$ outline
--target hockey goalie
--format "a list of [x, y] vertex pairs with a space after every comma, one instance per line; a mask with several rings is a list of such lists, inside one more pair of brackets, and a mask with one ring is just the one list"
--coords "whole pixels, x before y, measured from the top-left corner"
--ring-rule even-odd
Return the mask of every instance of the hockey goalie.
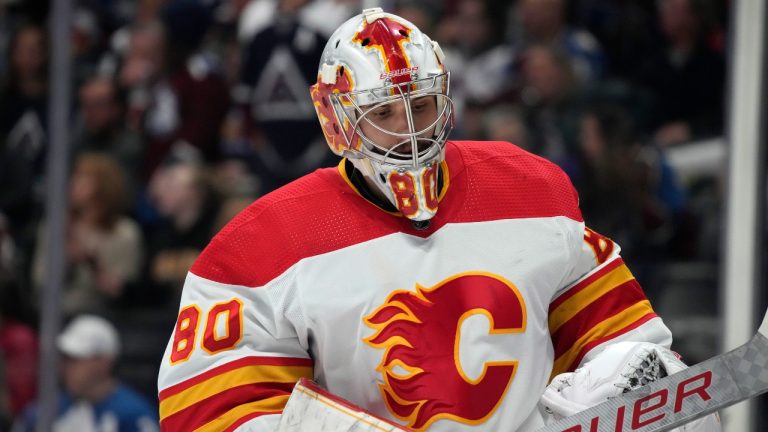
[[[341, 25], [328, 41], [310, 94], [328, 145], [342, 159], [336, 168], [321, 169], [257, 200], [228, 224], [211, 242], [188, 272], [178, 317], [163, 359], [159, 379], [161, 428], [167, 431], [530, 431], [685, 367], [670, 350], [671, 335], [620, 256], [615, 242], [585, 227], [574, 190], [567, 176], [555, 165], [506, 142], [448, 141], [454, 114], [444, 56], [439, 45], [406, 20], [377, 8], [366, 10]], [[721, 428], [715, 414], [683, 427], [683, 431], [716, 432]]]

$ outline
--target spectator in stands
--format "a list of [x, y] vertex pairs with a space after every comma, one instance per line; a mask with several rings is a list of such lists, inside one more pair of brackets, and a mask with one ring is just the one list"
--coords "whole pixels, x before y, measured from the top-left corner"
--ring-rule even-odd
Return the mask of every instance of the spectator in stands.
[[[120, 353], [120, 342], [118, 332], [110, 322], [100, 317], [92, 315], [80, 315], [73, 320], [57, 338], [56, 344], [62, 355], [62, 373], [63, 389], [59, 396], [58, 413], [52, 430], [66, 432], [103, 431], [126, 432], [150, 432], [159, 430], [156, 412], [146, 399], [127, 386], [119, 382], [113, 373]], [[13, 430], [17, 432], [35, 432], [38, 406], [32, 405], [18, 418]]]
[[246, 112], [241, 129], [254, 145], [254, 172], [260, 177], [262, 192], [267, 192], [317, 168], [331, 163], [313, 105], [306, 95], [307, 88], [316, 80], [318, 63], [326, 40], [319, 31], [303, 22], [301, 12], [308, 0], [256, 0], [251, 7], [260, 9], [259, 19], [251, 23], [246, 33], [252, 35], [245, 47], [239, 86], [235, 92], [237, 104]]
[[203, 43], [212, 20], [212, 10], [202, 1], [174, 1], [166, 4], [161, 14], [161, 18], [167, 33], [173, 37], [168, 38], [167, 63], [170, 84], [178, 99], [178, 107], [180, 122], [176, 135], [176, 141], [183, 141], [200, 150], [206, 163], [216, 162], [219, 157], [219, 133], [226, 113], [230, 105], [229, 90], [219, 54], [208, 50]]
[[0, 430], [8, 430], [8, 426], [3, 423], [19, 414], [22, 408], [34, 398], [37, 386], [38, 341], [35, 331], [21, 320], [28, 308], [20, 294], [19, 283], [19, 269], [16, 248], [10, 233], [8, 224], [4, 217], [0, 214]]
[[[93, 312], [108, 313], [116, 301], [120, 300], [137, 280], [140, 273], [143, 254], [142, 237], [138, 224], [125, 214], [126, 200], [126, 186], [123, 172], [114, 160], [103, 154], [84, 154], [78, 157], [70, 183], [70, 208], [67, 235], [67, 255], [68, 267], [67, 282], [61, 305], [67, 315], [82, 312]], [[46, 243], [42, 228], [34, 260], [33, 280], [39, 291], [44, 284]]]
[[479, 138], [483, 132], [483, 114], [487, 108], [503, 99], [516, 83], [514, 64], [515, 56], [511, 46], [502, 44], [505, 22], [504, 5], [500, 2], [495, 2], [484, 0], [458, 0], [452, 9], [445, 5], [447, 15], [436, 24], [436, 39], [446, 53], [446, 66], [451, 72], [451, 90], [458, 121], [452, 136]]
[[633, 74], [637, 67], [638, 59], [642, 58], [655, 45], [654, 34], [656, 27], [656, 18], [655, 14], [656, 2], [641, 0], [625, 0], [621, 1], [603, 0], [582, 0], [568, 5], [569, 11], [574, 20], [590, 32], [599, 42], [605, 55], [605, 62], [604, 75], [616, 79], [625, 79]]
[[[147, 180], [175, 146], [190, 145], [200, 150], [207, 162], [215, 161], [219, 154], [219, 132], [229, 103], [228, 94], [224, 79], [220, 74], [215, 63], [208, 57], [196, 54], [193, 47], [170, 44], [166, 32], [172, 30], [159, 21], [137, 26], [131, 30], [130, 41], [118, 74], [119, 83], [127, 90], [129, 103], [128, 116], [129, 126], [142, 131], [147, 141], [146, 145], [144, 175]], [[180, 18], [171, 13], [168, 23], [176, 23]], [[197, 33], [204, 34], [204, 29], [196, 28]], [[183, 38], [175, 33], [174, 37]]]
[[595, 81], [601, 78], [603, 74], [605, 59], [600, 45], [595, 37], [585, 29], [569, 27], [565, 21], [565, 0], [521, 0], [518, 5], [517, 15], [520, 24], [511, 27], [515, 32], [512, 37], [517, 52], [522, 51], [533, 45], [550, 45], [563, 52], [571, 63], [575, 78], [582, 83]]
[[[143, 131], [148, 134], [161, 136], [170, 134], [176, 127], [174, 99], [164, 99], [165, 94], [170, 92], [166, 83], [162, 80], [165, 66], [164, 61], [166, 40], [164, 30], [160, 24], [156, 22], [147, 24], [137, 25], [128, 29], [128, 42], [122, 55], [120, 67], [117, 73], [117, 81], [127, 94], [128, 110], [127, 116], [128, 126], [134, 129]], [[164, 109], [169, 111], [161, 111], [153, 116], [151, 110], [154, 104], [160, 105], [157, 110]]]
[[41, 26], [26, 23], [13, 34], [9, 43], [9, 72], [0, 89], [0, 212], [6, 215], [15, 234], [22, 235], [29, 224], [35, 220], [41, 200], [39, 196], [39, 185], [43, 171], [46, 142], [47, 105], [48, 91], [46, 34]]
[[158, 168], [149, 185], [150, 199], [162, 218], [162, 222], [157, 226], [151, 228], [148, 237], [148, 267], [147, 274], [152, 291], [145, 296], [150, 301], [161, 302], [168, 300], [176, 308], [180, 290], [192, 263], [209, 241], [213, 234], [220, 207], [220, 200], [209, 185], [199, 156], [190, 146], [185, 153], [177, 148], [169, 159]]
[[530, 133], [527, 128], [521, 113], [516, 107], [505, 104], [500, 104], [493, 107], [485, 113], [483, 118], [485, 127], [485, 131], [482, 137], [490, 141], [503, 141], [512, 143], [519, 147], [530, 151], [529, 137]]
[[724, 102], [725, 60], [718, 38], [713, 38], [714, 32], [710, 0], [662, 0], [657, 2], [660, 25], [664, 39], [649, 56], [641, 57], [636, 69], [636, 81], [650, 89], [655, 96], [655, 139], [661, 145], [669, 145], [721, 134], [724, 121]]
[[578, 126], [582, 107], [582, 87], [578, 84], [570, 62], [563, 51], [552, 45], [533, 45], [522, 54], [521, 80], [518, 99], [529, 136], [529, 150], [558, 164], [569, 174], [573, 175], [578, 154], [577, 147]]
[[10, 42], [9, 55], [10, 68], [6, 81], [3, 85], [1, 97], [3, 102], [0, 106], [0, 131], [4, 136], [10, 132], [21, 118], [30, 110], [38, 116], [40, 123], [44, 124], [47, 93], [47, 53], [46, 34], [41, 26], [33, 24], [27, 24], [20, 27], [13, 35]]
[[21, 279], [18, 253], [14, 243], [6, 220], [0, 214], [0, 430], [9, 430], [9, 421], [20, 413], [25, 406], [34, 399], [37, 388], [38, 342], [37, 333], [26, 322], [29, 305], [21, 292], [19, 279]]
[[29, 326], [13, 318], [10, 312], [15, 305], [5, 302], [0, 305], [0, 367], [0, 409], [0, 426], [2, 426], [4, 411], [12, 418], [20, 414], [23, 408], [34, 399], [37, 388], [38, 342], [36, 332]]
[[138, 191], [144, 149], [141, 136], [137, 131], [127, 128], [125, 122], [125, 103], [124, 96], [114, 81], [108, 78], [92, 77], [85, 82], [80, 88], [79, 95], [79, 103], [82, 126], [73, 143], [73, 153], [75, 157], [83, 153], [91, 153], [96, 152], [108, 155], [123, 168], [128, 178], [129, 192], [134, 193]]
[[[253, 36], [253, 31], [265, 17], [275, 16], [271, 14], [279, 2], [285, 3], [288, 8], [300, 7], [299, 13], [300, 19], [305, 26], [319, 32], [326, 39], [334, 32], [336, 28], [348, 18], [355, 14], [360, 5], [360, 0], [297, 0], [283, 0], [271, 1], [252, 1], [244, 8], [239, 27], [240, 35], [245, 45]], [[264, 14], [269, 8], [270, 12]]]
[[102, 33], [104, 23], [98, 21], [105, 16], [98, 17], [97, 11], [98, 7], [88, 7], [81, 4], [75, 6], [72, 12], [72, 27], [71, 38], [72, 60], [72, 72], [75, 85], [81, 85], [96, 73], [102, 60], [108, 41]]
[[423, 31], [428, 34], [434, 33], [434, 28], [436, 21], [438, 11], [435, 7], [434, 2], [413, 0], [400, 0], [395, 2], [394, 13], [415, 25]]
[[580, 146], [583, 165], [579, 176], [574, 179], [580, 196], [581, 209], [586, 221], [596, 230], [609, 233], [616, 242], [621, 241], [623, 255], [639, 263], [638, 267], [649, 260], [659, 260], [672, 254], [680, 248], [672, 242], [685, 240], [672, 237], [679, 229], [678, 223], [685, 209], [685, 193], [679, 185], [673, 171], [663, 158], [663, 154], [653, 145], [643, 143], [635, 127], [632, 116], [618, 103], [597, 103], [588, 107], [581, 119]]

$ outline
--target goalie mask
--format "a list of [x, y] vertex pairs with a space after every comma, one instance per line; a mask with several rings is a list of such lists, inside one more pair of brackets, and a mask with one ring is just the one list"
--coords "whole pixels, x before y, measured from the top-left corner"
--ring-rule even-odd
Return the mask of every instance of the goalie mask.
[[380, 8], [365, 9], [362, 14], [352, 18], [340, 26], [330, 38], [322, 54], [317, 81], [309, 90], [326, 139], [333, 152], [348, 159], [404, 216], [415, 221], [429, 220], [437, 212], [439, 167], [444, 158], [444, 146], [453, 124], [452, 102], [448, 96], [449, 76], [443, 64], [443, 54], [437, 43], [432, 41], [409, 22], [397, 16], [383, 12]]

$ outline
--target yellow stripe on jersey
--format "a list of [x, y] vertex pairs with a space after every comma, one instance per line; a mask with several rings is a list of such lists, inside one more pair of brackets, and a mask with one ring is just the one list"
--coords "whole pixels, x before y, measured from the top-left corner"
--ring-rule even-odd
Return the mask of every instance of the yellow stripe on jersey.
[[159, 407], [160, 418], [164, 419], [202, 400], [219, 393], [223, 390], [239, 386], [264, 382], [275, 383], [295, 383], [302, 377], [312, 378], [312, 367], [306, 366], [260, 365], [250, 365], [223, 373], [201, 382], [179, 393], [162, 400]]
[[256, 412], [279, 413], [283, 408], [287, 402], [290, 395], [281, 395], [254, 402], [240, 405], [228, 411], [221, 416], [213, 420], [198, 428], [194, 429], [194, 432], [220, 432], [226, 429], [246, 415]]
[[561, 304], [553, 311], [549, 314], [549, 328], [551, 333], [553, 333], [580, 311], [608, 292], [622, 284], [631, 280], [634, 278], [629, 269], [624, 265], [620, 265], [582, 289], [577, 293]]
[[566, 372], [570, 366], [579, 355], [583, 347], [589, 343], [602, 337], [604, 337], [629, 326], [653, 311], [648, 300], [644, 300], [602, 321], [593, 327], [573, 344], [570, 349], [557, 358], [554, 363], [551, 378], [560, 373]]

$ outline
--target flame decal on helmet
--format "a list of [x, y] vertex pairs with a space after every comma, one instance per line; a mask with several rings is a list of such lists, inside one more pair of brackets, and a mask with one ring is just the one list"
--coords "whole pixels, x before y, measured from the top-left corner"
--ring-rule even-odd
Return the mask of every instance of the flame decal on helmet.
[[410, 39], [410, 28], [387, 17], [377, 19], [370, 23], [363, 21], [363, 29], [355, 35], [352, 42], [361, 43], [368, 49], [376, 49], [380, 52], [388, 77], [396, 84], [406, 83], [412, 80], [411, 72], [417, 70], [412, 69], [407, 53], [402, 44]]
[[[344, 130], [348, 129], [349, 123], [349, 119], [345, 116], [339, 118], [330, 99], [332, 94], [342, 94], [350, 92], [354, 86], [354, 82], [348, 70], [342, 66], [337, 66], [336, 71], [336, 77], [334, 83], [325, 83], [319, 75], [317, 82], [310, 87], [310, 94], [324, 134], [329, 145], [336, 154], [341, 155], [345, 149], [358, 150], [362, 147], [362, 139], [355, 133], [348, 142], [344, 135]], [[340, 123], [344, 125], [343, 130], [339, 128]]]
[[511, 333], [523, 333], [526, 327], [526, 309], [521, 295], [512, 283], [497, 275], [481, 272], [460, 274], [445, 280], [430, 288], [416, 285], [416, 292], [401, 290], [394, 291], [382, 306], [364, 318], [365, 323], [377, 331], [363, 342], [385, 351], [378, 369], [385, 382], [379, 386], [386, 405], [394, 416], [406, 422], [409, 427], [419, 431], [426, 430], [435, 420], [446, 419], [470, 425], [481, 424], [496, 411], [514, 378], [518, 364], [517, 360], [484, 362], [482, 374], [474, 380], [467, 375], [462, 367], [459, 354], [462, 322], [471, 316], [479, 314], [486, 316], [490, 324], [490, 334]]

